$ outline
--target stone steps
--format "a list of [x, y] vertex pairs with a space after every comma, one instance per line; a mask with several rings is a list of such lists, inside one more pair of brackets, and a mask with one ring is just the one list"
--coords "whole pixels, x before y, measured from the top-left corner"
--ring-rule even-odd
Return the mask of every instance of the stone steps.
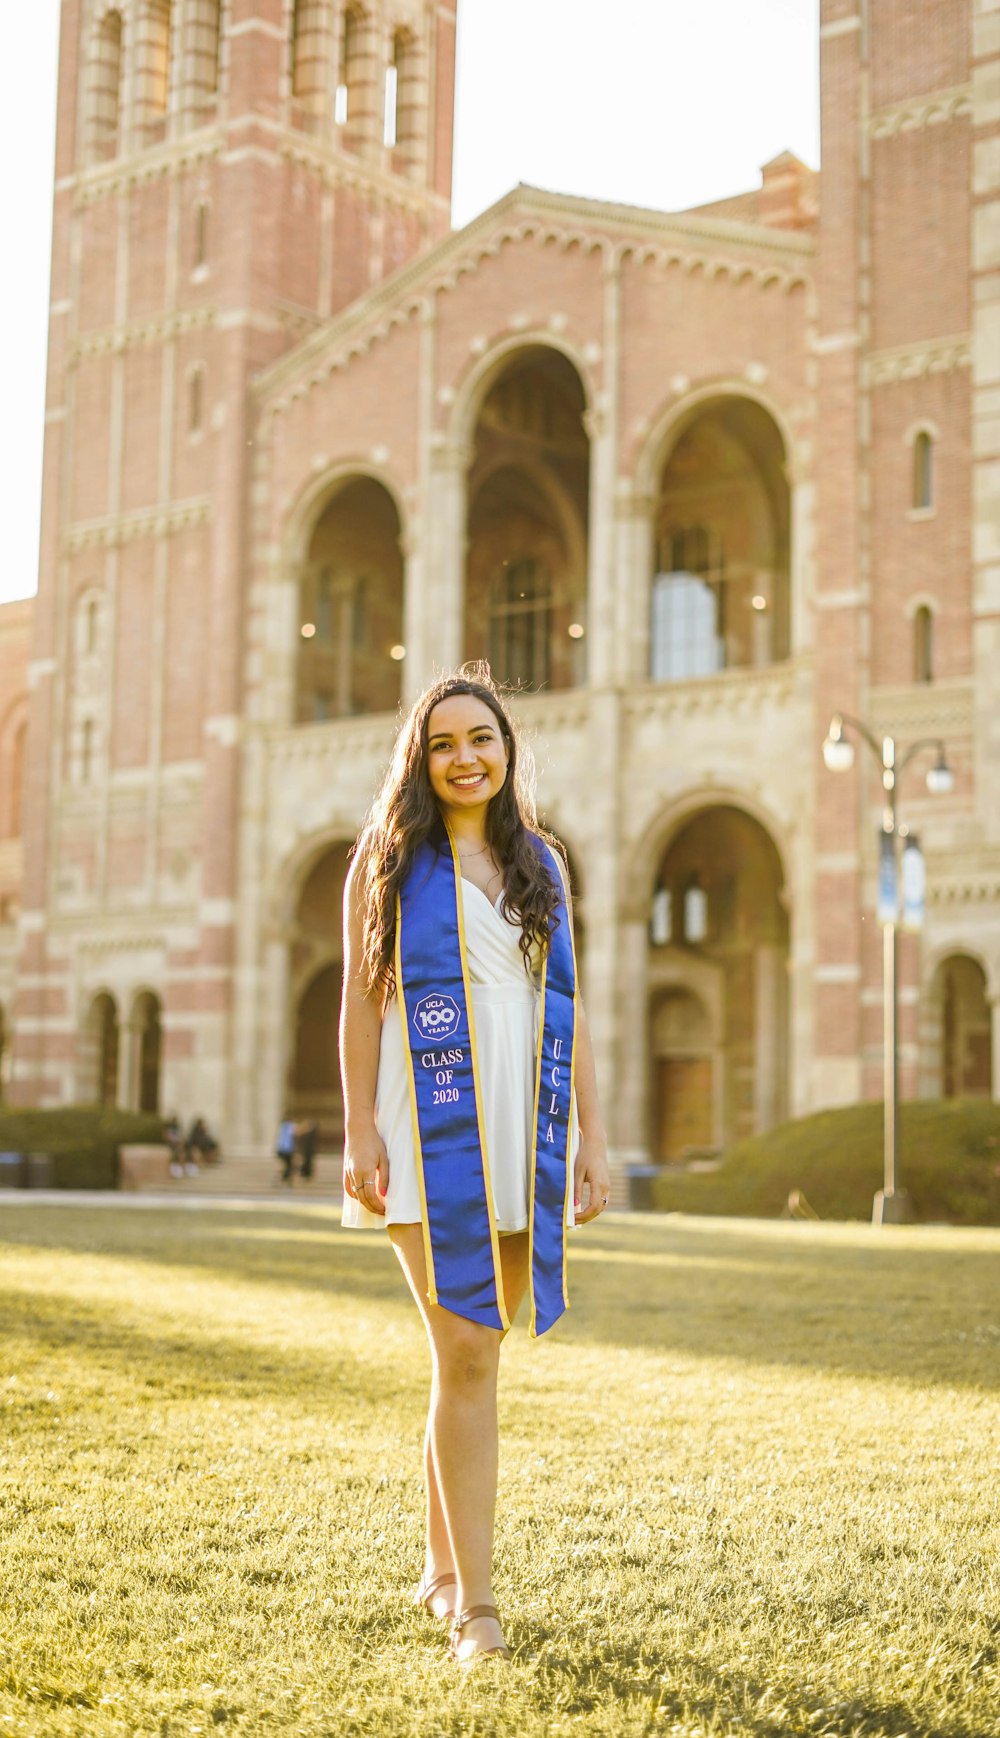
[[341, 1200], [341, 1157], [330, 1154], [320, 1154], [314, 1163], [314, 1173], [311, 1179], [303, 1179], [296, 1174], [290, 1186], [281, 1184], [279, 1163], [271, 1156], [226, 1156], [221, 1163], [201, 1167], [197, 1174], [176, 1178], [170, 1176], [166, 1163], [133, 1166], [130, 1175], [123, 1176], [123, 1187], [134, 1193], [167, 1193], [179, 1196], [249, 1196], [254, 1197], [295, 1194], [305, 1199]]

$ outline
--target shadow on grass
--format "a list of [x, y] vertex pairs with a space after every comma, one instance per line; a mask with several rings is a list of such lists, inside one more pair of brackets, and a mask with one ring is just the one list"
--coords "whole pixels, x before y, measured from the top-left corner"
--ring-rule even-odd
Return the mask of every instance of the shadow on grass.
[[[579, 1658], [560, 1658], [557, 1652], [546, 1652], [545, 1664], [562, 1678], [560, 1704], [569, 1715], [585, 1715], [607, 1705], [609, 1698], [620, 1705], [635, 1700], [646, 1704], [654, 1718], [688, 1722], [693, 1714], [707, 1722], [711, 1730], [719, 1719], [738, 1723], [738, 1730], [757, 1738], [788, 1738], [789, 1731], [819, 1731], [831, 1738], [863, 1738], [867, 1735], [905, 1734], [907, 1738], [985, 1738], [985, 1734], [974, 1733], [965, 1721], [941, 1720], [930, 1722], [900, 1701], [833, 1691], [824, 1695], [794, 1682], [768, 1683], [728, 1669], [710, 1670], [702, 1659], [686, 1658], [678, 1663], [677, 1678], [689, 1680], [684, 1689], [671, 1687], [666, 1669], [673, 1662], [624, 1646], [603, 1648], [586, 1666]], [[532, 1651], [530, 1639], [516, 1638], [529, 1657]], [[565, 1678], [576, 1679], [579, 1687], [575, 1693], [566, 1688]], [[767, 1702], [779, 1704], [769, 1711]]]
[[[782, 1227], [762, 1222], [720, 1223], [649, 1217], [609, 1221], [574, 1234], [570, 1247], [571, 1312], [556, 1332], [565, 1343], [637, 1348], [647, 1353], [705, 1357], [898, 1381], [992, 1390], [1000, 1388], [1000, 1259], [979, 1232], [897, 1236], [864, 1228]], [[4, 1238], [23, 1247], [153, 1262], [191, 1275], [266, 1288], [313, 1291], [348, 1301], [354, 1311], [372, 1303], [406, 1306], [403, 1281], [382, 1235], [342, 1232], [333, 1213], [317, 1208], [279, 1211], [205, 1208], [196, 1213], [48, 1207], [9, 1214]]]
[[[335, 1394], [340, 1402], [347, 1398], [366, 1410], [372, 1403], [371, 1374], [364, 1361], [308, 1345], [261, 1347], [248, 1338], [214, 1332], [205, 1339], [178, 1326], [148, 1331], [115, 1315], [113, 1302], [104, 1311], [62, 1294], [26, 1297], [24, 1291], [0, 1290], [0, 1332], [11, 1364], [16, 1363], [16, 1343], [29, 1345], [34, 1352], [77, 1353], [92, 1358], [98, 1366], [109, 1362], [130, 1373], [138, 1389], [166, 1400], [208, 1395], [288, 1398], [297, 1393], [314, 1409], [321, 1397]], [[395, 1370], [383, 1393], [389, 1401], [405, 1386], [406, 1371]]]

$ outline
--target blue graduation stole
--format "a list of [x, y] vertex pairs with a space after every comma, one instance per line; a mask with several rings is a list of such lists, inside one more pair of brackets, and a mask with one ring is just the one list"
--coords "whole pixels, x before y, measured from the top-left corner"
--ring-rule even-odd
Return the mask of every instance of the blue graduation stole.
[[[449, 832], [446, 846], [426, 842], [419, 847], [397, 899], [395, 964], [397, 1004], [403, 1024], [430, 1301], [465, 1318], [498, 1329], [508, 1329], [478, 1072], [475, 1026], [469, 983], [458, 851]], [[534, 1105], [534, 1130], [529, 1199], [531, 1335], [543, 1334], [568, 1307], [566, 1272], [566, 1215], [572, 1176], [569, 1147], [575, 1076], [576, 974], [573, 943], [562, 878], [551, 848], [535, 835], [531, 837], [557, 888], [556, 927], [543, 962]]]

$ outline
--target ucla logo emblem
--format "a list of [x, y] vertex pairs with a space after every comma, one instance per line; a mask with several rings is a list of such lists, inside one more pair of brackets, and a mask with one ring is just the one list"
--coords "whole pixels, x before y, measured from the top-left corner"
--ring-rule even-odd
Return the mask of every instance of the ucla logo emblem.
[[414, 1027], [419, 1037], [427, 1041], [447, 1040], [455, 1034], [461, 1022], [461, 1015], [458, 1005], [450, 995], [433, 993], [422, 998], [415, 1006], [412, 1018]]

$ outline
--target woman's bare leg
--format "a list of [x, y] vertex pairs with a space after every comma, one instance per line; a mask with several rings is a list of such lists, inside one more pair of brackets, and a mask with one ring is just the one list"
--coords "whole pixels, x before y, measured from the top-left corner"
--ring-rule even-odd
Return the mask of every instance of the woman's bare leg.
[[[458, 1581], [457, 1608], [492, 1602], [492, 1554], [498, 1454], [496, 1392], [500, 1332], [471, 1322], [429, 1302], [422, 1228], [416, 1225], [389, 1227], [391, 1238], [427, 1330], [432, 1354], [433, 1373], [427, 1434], [428, 1502], [428, 1553], [443, 1570], [444, 1546], [436, 1516], [442, 1517]], [[526, 1233], [500, 1239], [505, 1298], [511, 1316], [524, 1296], [527, 1274]], [[488, 1648], [503, 1639], [495, 1621], [483, 1618], [467, 1626], [463, 1638]]]

